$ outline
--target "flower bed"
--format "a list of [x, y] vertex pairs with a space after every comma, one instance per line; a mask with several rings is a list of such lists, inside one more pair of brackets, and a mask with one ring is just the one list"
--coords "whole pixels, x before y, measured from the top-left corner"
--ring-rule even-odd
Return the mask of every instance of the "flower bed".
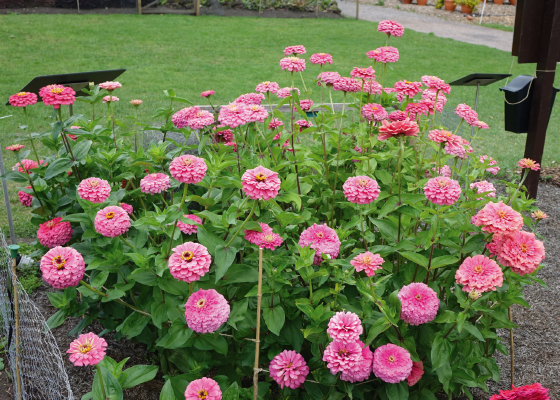
[[[543, 216], [526, 197], [522, 184], [527, 172], [540, 166], [525, 158], [518, 164], [524, 171], [521, 181], [507, 182], [507, 194], [501, 197], [484, 177], [500, 170], [489, 155], [474, 155], [470, 142], [435, 123], [452, 89], [439, 78], [425, 75], [421, 82], [401, 81], [385, 88], [384, 75], [387, 63], [398, 62], [398, 49], [387, 46], [367, 52], [374, 65], [351, 70], [348, 78], [329, 70], [337, 55], [315, 54], [309, 58], [319, 78], [295, 88], [306, 65], [304, 46], [287, 47], [279, 66], [286, 71], [286, 83], [261, 82], [255, 91], [217, 109], [212, 102], [213, 90], [201, 93], [215, 112], [204, 111], [167, 89], [170, 107], [157, 110], [154, 119], [166, 121], [158, 127], [135, 120], [131, 127], [114, 117], [113, 106], [122, 87], [117, 81], [92, 86], [83, 100], [93, 106], [105, 101], [108, 116], [90, 120], [80, 114], [64, 120], [61, 106], [76, 101], [71, 89], [55, 85], [41, 89], [42, 102], [54, 107], [51, 130], [30, 137], [26, 150], [17, 145], [10, 146], [20, 162], [4, 176], [22, 184], [21, 203], [33, 208], [33, 222], [39, 226], [37, 248], [44, 280], [61, 291], [48, 296], [59, 311], [48, 320], [52, 328], [61, 325], [68, 316], [84, 316], [77, 331], [98, 320], [108, 332], [145, 343], [157, 363], [142, 367], [141, 379], [104, 355], [105, 342], [96, 336], [82, 336], [70, 347], [73, 361], [98, 368], [91, 395], [122, 396], [122, 388], [152, 379], [159, 368], [166, 379], [161, 398], [251, 398], [251, 390], [237, 387], [243, 377], [253, 378], [258, 396], [311, 399], [377, 396], [381, 399], [433, 399], [436, 391], [459, 395], [474, 387], [485, 389], [487, 379], [499, 380], [500, 372], [492, 354], [506, 351], [495, 330], [516, 327], [507, 317], [511, 304], [526, 305], [521, 287], [541, 282], [535, 275], [546, 253], [533, 231]], [[311, 86], [326, 100], [337, 90], [344, 94], [344, 105], [340, 114], [327, 102], [316, 106], [311, 99]], [[455, 109], [462, 122], [480, 130], [488, 127], [468, 105], [462, 104]], [[139, 128], [161, 131], [164, 139], [144, 150], [137, 140]], [[401, 37], [405, 30], [395, 21], [382, 21], [377, 28], [381, 35]], [[37, 96], [19, 92], [9, 100], [24, 111], [37, 102]], [[169, 132], [198, 136], [199, 144], [186, 146], [166, 138]], [[41, 158], [33, 141], [39, 141], [51, 152]], [[519, 390], [545, 393], [547, 389], [528, 387]], [[289, 104], [290, 113], [280, 113], [278, 107]], [[132, 107], [142, 107], [141, 100], [132, 100]]]

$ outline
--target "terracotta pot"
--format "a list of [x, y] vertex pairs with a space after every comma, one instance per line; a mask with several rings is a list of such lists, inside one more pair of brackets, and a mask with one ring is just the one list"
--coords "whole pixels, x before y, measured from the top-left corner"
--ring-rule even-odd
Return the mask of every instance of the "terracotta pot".
[[412, 4], [412, 0], [403, 0], [403, 4]]
[[429, 0], [417, 0], [417, 5], [420, 6], [425, 6], [427, 5], [427, 1]]
[[472, 14], [472, 8], [464, 5], [461, 5], [461, 13], [464, 14], [468, 14], [468, 15]]
[[509, 0], [510, 5], [515, 6], [517, 1], [518, 0]]
[[454, 0], [445, 0], [444, 2], [445, 10], [451, 12], [455, 11], [456, 7]]
[[504, 2], [504, 0], [494, 0], [494, 4], [498, 5], [502, 5]]

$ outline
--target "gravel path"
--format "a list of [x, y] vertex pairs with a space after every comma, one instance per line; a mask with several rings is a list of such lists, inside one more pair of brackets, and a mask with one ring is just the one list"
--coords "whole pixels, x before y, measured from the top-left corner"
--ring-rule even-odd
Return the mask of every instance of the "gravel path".
[[[446, 38], [450, 38], [455, 40], [473, 44], [486, 46], [509, 52], [512, 48], [513, 32], [509, 32], [475, 25], [463, 24], [442, 19], [422, 14], [403, 11], [385, 7], [375, 6], [367, 4], [360, 4], [359, 9], [359, 18], [363, 20], [372, 21], [376, 22], [387, 19], [395, 20], [402, 24], [405, 28], [425, 33], [429, 33], [433, 32], [435, 36]], [[338, 0], [339, 7], [342, 11], [342, 14], [349, 17], [355, 17], [356, 13], [356, 3], [344, 0]]]

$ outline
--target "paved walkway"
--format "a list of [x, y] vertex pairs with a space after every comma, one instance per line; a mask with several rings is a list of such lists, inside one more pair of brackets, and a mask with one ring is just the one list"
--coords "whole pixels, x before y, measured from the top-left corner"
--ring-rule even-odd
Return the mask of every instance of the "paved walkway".
[[[434, 17], [378, 6], [364, 4], [360, 4], [359, 9], [359, 18], [363, 20], [372, 21], [379, 21], [387, 19], [395, 20], [401, 24], [406, 28], [420, 32], [427, 33], [433, 32], [435, 36], [446, 38], [450, 38], [455, 40], [478, 45], [483, 45], [505, 51], [510, 52], [512, 47], [513, 33], [475, 25], [457, 23]], [[356, 12], [356, 3], [343, 0], [337, 0], [338, 5], [341, 10], [343, 15], [355, 18]]]

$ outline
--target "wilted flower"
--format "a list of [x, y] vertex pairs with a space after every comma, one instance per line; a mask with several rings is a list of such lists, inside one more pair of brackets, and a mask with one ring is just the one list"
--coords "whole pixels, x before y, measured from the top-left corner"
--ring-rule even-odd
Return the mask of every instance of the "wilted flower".
[[538, 210], [534, 212], [530, 215], [538, 221], [539, 220], [548, 219], [547, 213], [546, 215], [543, 211], [540, 210]]

